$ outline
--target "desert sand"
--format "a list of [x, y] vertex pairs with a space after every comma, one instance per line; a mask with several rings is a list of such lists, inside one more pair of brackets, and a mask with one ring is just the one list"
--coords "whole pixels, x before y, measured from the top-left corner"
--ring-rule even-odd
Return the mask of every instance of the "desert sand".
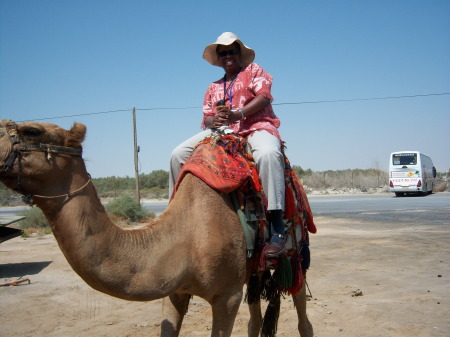
[[[315, 336], [331, 337], [338, 336], [372, 337], [377, 336], [450, 336], [450, 228], [443, 226], [405, 226], [387, 222], [381, 223], [365, 223], [355, 220], [315, 217], [318, 233], [311, 236], [312, 263], [307, 275], [308, 284], [312, 297], [308, 304], [308, 315], [314, 327]], [[0, 287], [0, 336], [16, 337], [111, 336], [159, 337], [161, 300], [150, 302], [129, 302], [117, 299], [98, 292], [86, 285], [67, 263], [52, 235], [42, 237], [16, 238], [0, 244], [0, 283], [9, 282], [25, 276], [32, 282], [13, 286]], [[211, 310], [204, 300], [194, 297], [182, 327], [181, 336], [210, 336], [211, 322]], [[291, 300], [288, 296], [283, 300], [277, 336], [298, 336], [296, 314]], [[246, 304], [242, 302], [232, 336], [246, 336], [246, 326], [249, 316]]]

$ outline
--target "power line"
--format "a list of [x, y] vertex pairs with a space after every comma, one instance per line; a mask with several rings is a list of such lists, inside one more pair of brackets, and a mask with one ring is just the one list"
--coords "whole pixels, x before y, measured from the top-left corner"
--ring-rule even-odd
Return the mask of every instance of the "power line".
[[450, 95], [450, 93], [437, 93], [433, 94], [419, 94], [415, 95], [393, 96], [382, 97], [362, 98], [348, 99], [328, 100], [312, 101], [308, 101], [289, 103], [275, 103], [271, 105], [291, 105], [308, 104], [331, 103], [343, 102], [366, 101], [375, 100], [398, 99], [409, 98], [422, 97], [435, 96]]
[[144, 111], [161, 110], [176, 110], [193, 109], [198, 109], [203, 107], [161, 107], [163, 108], [159, 107], [161, 108], [138, 108], [135, 110]]
[[[344, 99], [328, 100], [307, 101], [293, 102], [277, 103], [273, 103], [274, 106], [287, 105], [317, 104], [328, 103], [350, 102], [363, 101], [383, 100], [394, 99], [398, 99], [413, 98], [422, 97], [437, 96], [450, 95], [450, 92], [446, 92], [442, 93], [420, 94], [411, 95], [395, 96], [363, 98]], [[113, 113], [118, 112], [130, 112], [134, 109], [130, 109], [112, 110], [108, 111], [88, 113], [71, 115], [49, 117], [45, 118], [33, 119], [33, 121], [51, 120], [53, 119], [70, 118], [84, 116]], [[143, 108], [136, 108], [135, 111], [144, 111], [167, 110], [178, 110], [197, 109], [201, 109], [201, 106], [195, 106], [193, 107], [165, 107]], [[17, 122], [23, 122], [22, 120]]]
[[[120, 110], [115, 110], [99, 112], [88, 113], [72, 115], [61, 116], [57, 116], [44, 118], [33, 119], [33, 121], [37, 121], [48, 120], [65, 118], [74, 117], [85, 116], [94, 115], [111, 113], [118, 112], [132, 111], [132, 109], [124, 109]], [[25, 122], [23, 121], [17, 121], [20, 122]]]

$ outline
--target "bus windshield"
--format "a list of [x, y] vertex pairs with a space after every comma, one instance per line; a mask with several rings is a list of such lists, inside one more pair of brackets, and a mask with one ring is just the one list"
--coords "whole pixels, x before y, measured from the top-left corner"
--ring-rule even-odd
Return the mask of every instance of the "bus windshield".
[[413, 153], [396, 153], [398, 154], [393, 154], [393, 165], [416, 165], [417, 163], [417, 154]]

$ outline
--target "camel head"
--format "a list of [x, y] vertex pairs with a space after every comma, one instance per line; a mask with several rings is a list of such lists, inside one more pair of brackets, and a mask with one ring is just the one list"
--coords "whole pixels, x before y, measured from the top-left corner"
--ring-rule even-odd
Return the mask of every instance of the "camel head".
[[61, 189], [68, 188], [72, 179], [74, 163], [82, 161], [81, 157], [82, 149], [81, 144], [85, 137], [86, 129], [85, 125], [76, 122], [70, 130], [66, 130], [54, 124], [32, 122], [16, 123], [10, 120], [2, 119], [0, 123], [0, 181], [8, 187], [22, 194], [50, 194], [60, 193]]

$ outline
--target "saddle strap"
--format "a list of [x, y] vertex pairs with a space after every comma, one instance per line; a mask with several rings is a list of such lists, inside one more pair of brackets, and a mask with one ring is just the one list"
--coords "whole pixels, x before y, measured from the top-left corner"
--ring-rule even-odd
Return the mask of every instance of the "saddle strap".
[[254, 233], [251, 233], [253, 230], [249, 224], [248, 223], [246, 217], [244, 213], [239, 206], [238, 199], [235, 192], [234, 191], [230, 193], [230, 194], [233, 205], [236, 211], [240, 221], [244, 234], [246, 242], [247, 248], [247, 257], [250, 258], [253, 256], [254, 252], [254, 237], [255, 237]]

